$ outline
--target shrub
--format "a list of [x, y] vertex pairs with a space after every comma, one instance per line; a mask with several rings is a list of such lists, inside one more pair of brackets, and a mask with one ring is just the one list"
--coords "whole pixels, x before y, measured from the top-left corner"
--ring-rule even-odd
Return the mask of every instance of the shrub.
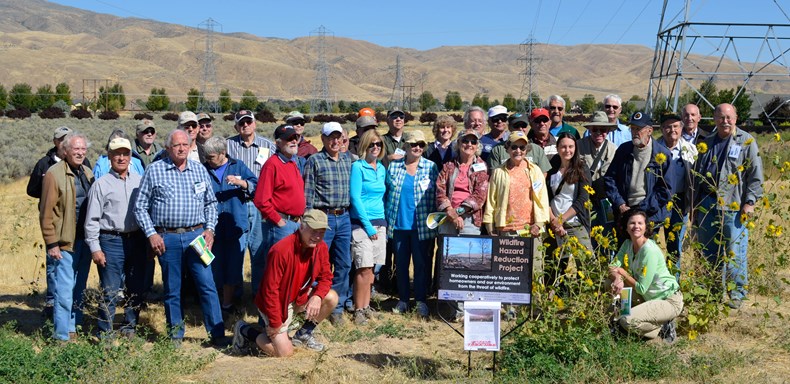
[[347, 122], [345, 118], [341, 116], [332, 115], [324, 114], [318, 114], [314, 116], [312, 120], [316, 122], [322, 123], [333, 122], [337, 122], [341, 124], [345, 124]]
[[358, 115], [355, 113], [349, 113], [343, 116], [348, 122], [356, 122]]
[[98, 117], [102, 120], [116, 120], [119, 118], [119, 114], [116, 112], [112, 110], [106, 110], [102, 112], [101, 112]]
[[174, 121], [178, 121], [178, 114], [177, 114], [170, 112], [165, 114], [160, 117], [164, 120]]
[[92, 118], [92, 114], [86, 109], [82, 108], [79, 108], [75, 109], [70, 112], [70, 116], [75, 118], [80, 119]]
[[377, 121], [382, 122], [386, 122], [387, 118], [387, 117], [384, 113], [380, 112], [377, 111], [375, 114]]
[[409, 112], [405, 112], [405, 123], [407, 123], [411, 121], [415, 120], [415, 117]]
[[255, 113], [255, 119], [263, 123], [273, 123], [277, 122], [277, 120], [271, 112], [267, 110], [266, 110], [259, 112]]
[[461, 123], [463, 122], [463, 116], [459, 114], [450, 114], [450, 115], [456, 122]]
[[419, 119], [420, 123], [431, 123], [435, 122], [437, 118], [437, 114], [432, 112], [425, 112], [421, 114]]
[[65, 113], [62, 109], [55, 107], [48, 107], [37, 114], [43, 119], [48, 119], [65, 118]]
[[137, 120], [142, 120], [146, 119], [151, 120], [153, 119], [153, 116], [149, 114], [145, 113], [138, 113], [134, 115], [134, 119]]
[[224, 115], [223, 118], [224, 121], [229, 121], [234, 122], [235, 118], [235, 113], [231, 113]]
[[10, 118], [17, 119], [23, 119], [31, 117], [31, 113], [28, 109], [24, 108], [18, 108], [13, 110], [6, 112], [6, 116]]

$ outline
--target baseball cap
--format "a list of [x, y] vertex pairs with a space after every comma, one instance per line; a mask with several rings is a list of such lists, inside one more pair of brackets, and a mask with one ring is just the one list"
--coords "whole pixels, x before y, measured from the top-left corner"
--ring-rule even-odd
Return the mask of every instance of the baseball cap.
[[154, 122], [148, 119], [144, 119], [136, 125], [136, 133], [139, 133], [144, 131], [150, 128], [156, 131], [155, 127]]
[[297, 135], [297, 133], [293, 127], [289, 125], [281, 125], [276, 128], [274, 133], [275, 139], [284, 139], [294, 136], [292, 135]]
[[328, 229], [328, 219], [326, 213], [320, 210], [316, 209], [307, 210], [302, 216], [301, 222], [313, 229]]
[[427, 142], [426, 140], [423, 132], [419, 130], [412, 130], [414, 131], [405, 132], [403, 136], [404, 142], [407, 143], [412, 143]]
[[132, 149], [131, 146], [130, 141], [124, 138], [120, 137], [117, 137], [110, 141], [108, 148], [110, 150], [114, 150], [118, 149], [123, 148], [130, 150]]
[[339, 132], [342, 133], [342, 127], [339, 123], [335, 122], [328, 122], [323, 125], [322, 131], [322, 135], [327, 136], [328, 136], [335, 132]]
[[531, 121], [540, 116], [544, 116], [550, 119], [550, 115], [548, 111], [544, 108], [536, 108], [531, 111], [529, 118]]
[[366, 116], [370, 116], [375, 118], [375, 112], [372, 108], [366, 107], [361, 109], [358, 112], [358, 116], [361, 117]]
[[591, 121], [583, 125], [586, 127], [607, 127], [611, 130], [618, 125], [615, 123], [610, 123], [607, 116], [606, 112], [602, 111], [596, 111], [592, 116]]
[[660, 124], [662, 125], [667, 121], [673, 120], [678, 121], [682, 121], [681, 117], [675, 114], [667, 113], [669, 114], [665, 114], [660, 117]]
[[387, 116], [388, 118], [393, 114], [397, 113], [406, 114], [399, 108], [395, 108], [387, 112]]
[[646, 113], [640, 111], [634, 113], [629, 120], [629, 125], [634, 125], [638, 127], [652, 126], [653, 121], [650, 115]]
[[520, 113], [516, 113], [511, 116], [515, 116], [514, 117], [510, 122], [511, 128], [515, 123], [519, 122], [523, 122], [527, 124], [529, 124], [529, 119], [527, 115], [525, 114]]
[[288, 123], [293, 120], [298, 119], [306, 120], [303, 114], [298, 111], [291, 111], [286, 117], [285, 121]]
[[57, 127], [54, 131], [53, 139], [60, 139], [66, 136], [67, 134], [72, 133], [72, 129], [69, 128], [65, 126]]
[[522, 140], [527, 143], [531, 142], [528, 139], [526, 134], [525, 134], [521, 131], [513, 131], [515, 132], [511, 132], [509, 136], [508, 141], [510, 144], [515, 143], [520, 140]]
[[463, 131], [458, 135], [458, 139], [468, 136], [474, 136], [478, 139], [480, 139], [481, 135], [480, 134], [477, 130], [473, 129], [467, 129]]
[[213, 118], [212, 116], [206, 113], [202, 112], [196, 115], [197, 121], [206, 120], [206, 119], [211, 121]]
[[492, 107], [488, 110], [488, 117], [490, 118], [499, 115], [503, 114], [507, 114], [508, 112], [507, 108], [501, 105], [497, 105]]
[[246, 110], [241, 110], [237, 112], [236, 113], [234, 117], [234, 121], [237, 125], [242, 119], [249, 118], [254, 121], [254, 115], [252, 111]]
[[183, 111], [179, 116], [178, 124], [183, 125], [188, 122], [193, 122], [198, 123], [198, 120], [196, 114], [190, 111]]
[[377, 122], [375, 118], [371, 116], [365, 115], [358, 117], [356, 121], [356, 125], [357, 129], [359, 129], [369, 127], [375, 127], [377, 126]]

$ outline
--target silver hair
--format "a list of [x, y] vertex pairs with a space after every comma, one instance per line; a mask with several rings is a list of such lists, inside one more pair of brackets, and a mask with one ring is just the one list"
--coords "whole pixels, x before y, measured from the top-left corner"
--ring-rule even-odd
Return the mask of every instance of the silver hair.
[[91, 144], [88, 139], [85, 135], [79, 132], [74, 131], [64, 136], [61, 147], [64, 152], [71, 148], [72, 142], [75, 139], [80, 138], [84, 140], [88, 149]]
[[558, 95], [551, 95], [546, 101], [544, 107], [544, 108], [548, 109], [552, 101], [557, 101], [561, 103], [563, 108], [565, 108], [566, 104], [565, 100], [560, 96]]
[[606, 95], [603, 99], [603, 101], [605, 104], [607, 100], [614, 100], [620, 105], [622, 105], [622, 99], [619, 95], [615, 94], [608, 94], [610, 95]]
[[465, 127], [468, 127], [470, 117], [469, 116], [471, 112], [475, 112], [476, 111], [481, 112], [483, 116], [485, 121], [486, 113], [486, 111], [481, 108], [482, 107], [476, 106], [472, 106], [466, 110], [463, 117], [463, 122]]
[[227, 153], [227, 144], [226, 140], [222, 138], [217, 136], [213, 136], [207, 140], [203, 145], [204, 150], [206, 155], [212, 155], [222, 153]]
[[123, 130], [118, 128], [115, 128], [111, 133], [108, 138], [107, 143], [105, 150], [109, 150], [109, 145], [112, 140], [118, 138], [122, 138], [128, 140], [131, 144], [131, 140], [127, 133]]
[[179, 131], [183, 132], [186, 136], [188, 140], [188, 144], [191, 146], [192, 142], [189, 133], [184, 130], [180, 128], [177, 128], [168, 133], [168, 134], [165, 141], [165, 147], [167, 148], [171, 148], [172, 146], [172, 138], [175, 133]]

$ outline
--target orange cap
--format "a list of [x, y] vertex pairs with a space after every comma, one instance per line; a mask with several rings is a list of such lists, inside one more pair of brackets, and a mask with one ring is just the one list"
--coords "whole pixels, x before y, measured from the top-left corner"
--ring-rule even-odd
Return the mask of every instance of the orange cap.
[[359, 110], [358, 115], [359, 117], [366, 116], [370, 116], [375, 117], [375, 112], [372, 108], [366, 107]]

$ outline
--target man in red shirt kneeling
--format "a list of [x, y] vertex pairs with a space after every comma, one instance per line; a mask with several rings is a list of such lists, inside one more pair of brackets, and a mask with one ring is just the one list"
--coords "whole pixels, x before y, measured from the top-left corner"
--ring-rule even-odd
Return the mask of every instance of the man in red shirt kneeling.
[[[335, 291], [331, 289], [333, 275], [330, 268], [328, 248], [323, 239], [328, 226], [326, 213], [318, 210], [309, 210], [302, 216], [299, 230], [276, 243], [269, 251], [265, 271], [255, 299], [255, 303], [265, 326], [264, 333], [241, 320], [234, 324], [233, 349], [237, 354], [245, 350], [249, 342], [253, 342], [268, 356], [285, 357], [293, 355], [293, 346], [319, 351], [324, 350], [324, 345], [315, 339], [312, 332], [320, 322], [327, 318], [337, 305], [338, 297]], [[292, 340], [288, 335], [288, 328], [293, 319], [293, 314], [305, 312], [305, 323], [294, 335]]]

